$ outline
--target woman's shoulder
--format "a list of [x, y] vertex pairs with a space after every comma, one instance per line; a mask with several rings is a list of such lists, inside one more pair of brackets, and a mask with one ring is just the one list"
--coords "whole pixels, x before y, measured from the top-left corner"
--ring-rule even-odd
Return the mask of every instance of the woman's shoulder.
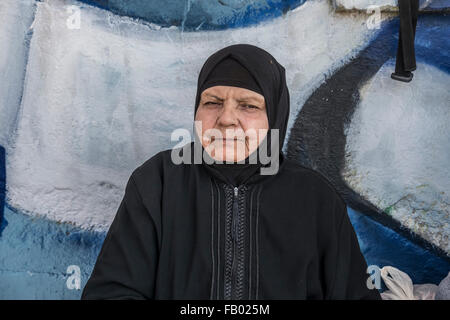
[[186, 166], [180, 165], [185, 160], [182, 156], [185, 150], [190, 147], [190, 144], [183, 145], [185, 146], [161, 150], [141, 163], [138, 167], [136, 167], [132, 173], [133, 177], [147, 180], [153, 177], [163, 177], [165, 173], [171, 172], [173, 170], [180, 170]]
[[162, 177], [162, 172], [167, 164], [165, 164], [167, 156], [167, 153], [171, 150], [169, 149], [163, 150], [156, 153], [139, 164], [132, 172], [131, 176], [136, 182], [145, 180], [147, 181], [152, 180], [159, 177]]

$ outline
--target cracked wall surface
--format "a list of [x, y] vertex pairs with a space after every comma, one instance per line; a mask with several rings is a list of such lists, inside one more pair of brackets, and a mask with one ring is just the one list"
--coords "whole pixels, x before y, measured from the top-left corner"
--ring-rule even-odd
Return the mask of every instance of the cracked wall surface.
[[[285, 67], [291, 99], [291, 111], [287, 138], [297, 116], [310, 96], [329, 78], [352, 61], [373, 39], [379, 31], [368, 28], [366, 10], [350, 10], [344, 14], [333, 11], [329, 0], [274, 0], [166, 1], [164, 7], [157, 1], [0, 0], [0, 39], [4, 45], [0, 54], [0, 94], [0, 299], [78, 299], [81, 291], [68, 288], [68, 266], [75, 265], [81, 269], [81, 289], [86, 282], [123, 194], [126, 181], [133, 169], [158, 151], [173, 147], [169, 134], [176, 128], [191, 129], [198, 72], [206, 57], [223, 46], [240, 42], [253, 43], [271, 52]], [[410, 229], [444, 250], [448, 250], [448, 170], [441, 167], [449, 150], [442, 150], [449, 129], [441, 124], [449, 119], [442, 107], [449, 70], [442, 62], [448, 52], [445, 41], [433, 42], [431, 38], [442, 31], [442, 21], [437, 19], [428, 34], [416, 40], [429, 59], [419, 65], [415, 87], [408, 88], [406, 97], [401, 90], [388, 93], [390, 100], [382, 104], [386, 112], [382, 114], [373, 111], [374, 101], [381, 102], [377, 94], [383, 90], [391, 60], [361, 91], [360, 114], [356, 115], [349, 130], [348, 165], [344, 175], [351, 187]], [[349, 208], [349, 215], [368, 264], [395, 266], [408, 273], [416, 283], [438, 283], [450, 269], [449, 262], [362, 214]], [[80, 9], [80, 30], [66, 27], [72, 5]], [[413, 138], [422, 143], [422, 151], [402, 140], [401, 128], [414, 130]], [[374, 128], [366, 116], [389, 127]], [[364, 149], [370, 141], [380, 138], [373, 150]], [[431, 113], [423, 107], [430, 101], [437, 105]], [[394, 113], [399, 110], [388, 102], [398, 102], [405, 115]], [[413, 168], [424, 168], [424, 172], [417, 176]], [[387, 173], [379, 168], [390, 163]]]
[[116, 14], [123, 15], [139, 19], [156, 24], [163, 27], [177, 26], [187, 31], [210, 30], [225, 29], [255, 25], [264, 21], [269, 20], [283, 15], [287, 12], [303, 4], [307, 0], [166, 0], [162, 6], [160, 0], [149, 0], [145, 1], [137, 0], [112, 0], [108, 1], [100, 0], [82, 0], [82, 2], [104, 8]]
[[[91, 272], [105, 237], [105, 232], [99, 233], [81, 229], [68, 224], [62, 224], [46, 219], [31, 217], [16, 210], [6, 206], [2, 225], [3, 231], [0, 240], [0, 299], [79, 299], [81, 295], [81, 290], [86, 283]], [[80, 285], [79, 289], [71, 285], [70, 278], [73, 274], [68, 267], [73, 265], [78, 266], [80, 271]]]
[[330, 13], [329, 3], [325, 0], [308, 2], [283, 16], [257, 27], [215, 31], [181, 32], [179, 28], [157, 28], [152, 25], [141, 24], [129, 18], [115, 15], [95, 7], [83, 7], [80, 12], [81, 20], [80, 29], [70, 29], [65, 26], [68, 16], [66, 5], [73, 2], [55, 0], [37, 3], [22, 101], [20, 107], [8, 108], [7, 112], [14, 112], [20, 108], [13, 145], [7, 147], [6, 170], [9, 176], [7, 184], [7, 200], [9, 204], [31, 215], [40, 215], [56, 221], [73, 223], [83, 228], [101, 231], [109, 227], [122, 197], [126, 181], [133, 169], [161, 150], [172, 148], [176, 143], [170, 140], [172, 131], [180, 127], [192, 132], [192, 126], [197, 75], [207, 56], [225, 45], [240, 42], [250, 42], [267, 49], [286, 67], [292, 102], [290, 127], [296, 114], [309, 94], [331, 73], [350, 59], [368, 42], [375, 31], [366, 28], [364, 15], [336, 16]]
[[450, 95], [448, 88], [450, 81], [449, 74], [429, 64], [418, 62], [417, 70], [421, 70], [412, 82], [407, 84], [391, 81], [390, 76], [396, 60], [388, 60], [374, 77], [360, 89], [360, 100], [347, 131], [346, 165], [343, 176], [347, 183], [363, 197], [400, 222], [404, 226], [450, 254], [450, 169], [448, 165], [450, 157], [450, 149], [447, 144], [450, 139], [450, 111], [449, 107]]
[[[339, 11], [357, 10], [362, 11], [370, 11], [377, 7], [380, 11], [387, 12], [398, 12], [398, 0], [332, 0], [334, 8]], [[442, 12], [450, 10], [450, 0], [419, 0], [419, 12]]]

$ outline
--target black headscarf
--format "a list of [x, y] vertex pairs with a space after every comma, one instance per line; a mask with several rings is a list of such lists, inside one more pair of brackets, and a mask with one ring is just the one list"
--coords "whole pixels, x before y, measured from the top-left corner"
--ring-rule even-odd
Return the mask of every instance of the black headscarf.
[[[223, 48], [216, 52], [207, 59], [199, 73], [194, 116], [198, 108], [202, 92], [209, 87], [220, 85], [242, 87], [264, 95], [269, 126], [270, 127], [264, 140], [267, 140], [268, 155], [270, 156], [271, 144], [271, 129], [279, 129], [279, 142], [280, 164], [283, 158], [282, 150], [288, 122], [290, 108], [289, 93], [286, 83], [285, 70], [270, 53], [260, 48], [249, 44], [236, 44]], [[256, 156], [257, 164], [249, 163], [250, 155], [242, 162], [229, 164], [225, 163], [220, 164], [214, 163], [210, 164], [202, 162], [208, 170], [223, 177], [235, 186], [244, 182], [263, 166], [258, 156], [259, 147], [251, 154]], [[195, 135], [196, 143], [200, 143], [199, 137]], [[202, 151], [207, 155], [202, 146]]]

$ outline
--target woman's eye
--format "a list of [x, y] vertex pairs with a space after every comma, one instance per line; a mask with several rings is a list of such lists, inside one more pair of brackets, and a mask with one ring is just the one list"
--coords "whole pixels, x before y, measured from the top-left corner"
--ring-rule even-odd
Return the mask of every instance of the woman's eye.
[[212, 104], [217, 104], [219, 103], [213, 102], [206, 102], [205, 105]]
[[258, 107], [253, 105], [246, 105], [244, 106], [250, 109], [258, 109]]

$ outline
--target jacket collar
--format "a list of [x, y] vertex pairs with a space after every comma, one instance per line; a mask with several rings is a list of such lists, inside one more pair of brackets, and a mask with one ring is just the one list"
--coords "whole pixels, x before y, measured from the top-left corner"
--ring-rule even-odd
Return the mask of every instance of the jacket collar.
[[[265, 165], [258, 167], [253, 170], [246, 172], [246, 176], [242, 179], [241, 185], [246, 184], [256, 184], [269, 179], [277, 175], [281, 171], [283, 167], [286, 163], [286, 158], [282, 151], [279, 152], [279, 158], [278, 169], [275, 174], [261, 174], [261, 169], [265, 167], [267, 171], [272, 164]], [[209, 165], [205, 163], [203, 157], [201, 159], [201, 163], [194, 163], [194, 154], [195, 142], [193, 141], [187, 144], [182, 148], [188, 148], [191, 156], [191, 164], [198, 165], [202, 167], [209, 175], [224, 183], [229, 184], [228, 180], [220, 172]], [[209, 156], [206, 154], [207, 158]], [[272, 170], [276, 168], [271, 168]]]

